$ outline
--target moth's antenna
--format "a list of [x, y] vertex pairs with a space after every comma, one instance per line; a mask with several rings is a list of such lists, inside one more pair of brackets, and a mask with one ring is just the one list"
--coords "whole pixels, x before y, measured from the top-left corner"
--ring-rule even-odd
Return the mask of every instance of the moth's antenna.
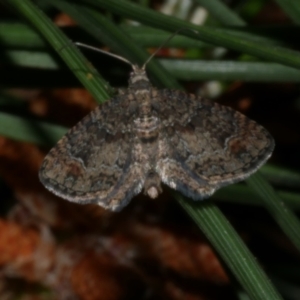
[[105, 54], [120, 60], [128, 64], [134, 69], [134, 65], [129, 61], [123, 57], [109, 52], [103, 50], [93, 46], [88, 45], [83, 43], [77, 42], [75, 42], [76, 45], [81, 47], [85, 48], [98, 52]]
[[176, 31], [164, 41], [158, 49], [148, 58], [142, 67], [142, 69], [145, 69], [146, 66], [149, 62], [158, 52], [159, 51], [173, 38], [181, 31], [186, 30], [194, 32], [196, 34], [198, 34], [198, 31], [187, 28], [181, 28]]

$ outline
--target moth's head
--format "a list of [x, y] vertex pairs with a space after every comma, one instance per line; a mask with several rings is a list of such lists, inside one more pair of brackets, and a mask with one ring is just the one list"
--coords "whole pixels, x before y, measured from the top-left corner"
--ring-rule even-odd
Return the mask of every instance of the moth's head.
[[136, 65], [132, 65], [132, 67], [133, 71], [130, 73], [129, 84], [129, 88], [132, 89], [146, 89], [151, 87], [149, 80], [144, 67], [139, 67]]

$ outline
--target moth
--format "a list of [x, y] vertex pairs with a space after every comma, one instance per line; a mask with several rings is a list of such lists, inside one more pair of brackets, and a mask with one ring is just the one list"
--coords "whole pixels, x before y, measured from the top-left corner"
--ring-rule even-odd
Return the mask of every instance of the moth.
[[146, 74], [146, 64], [142, 67], [133, 64], [127, 91], [120, 93], [92, 111], [76, 125], [52, 148], [43, 161], [39, 173], [40, 180], [46, 188], [58, 196], [70, 201], [83, 204], [94, 203], [113, 211], [118, 211], [128, 204], [133, 197], [142, 191], [151, 198], [157, 198], [162, 191], [162, 183], [194, 200], [200, 200], [208, 197], [221, 187], [244, 180], [262, 166], [270, 156], [274, 148], [274, 140], [266, 129], [237, 111], [204, 98], [176, 90], [158, 89], [152, 86]]

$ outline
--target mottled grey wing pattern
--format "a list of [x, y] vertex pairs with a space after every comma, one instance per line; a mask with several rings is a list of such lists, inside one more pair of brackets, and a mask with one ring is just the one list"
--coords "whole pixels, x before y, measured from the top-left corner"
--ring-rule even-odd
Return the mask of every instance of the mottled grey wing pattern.
[[163, 125], [164, 138], [169, 147], [169, 155], [158, 161], [158, 169], [163, 182], [171, 187], [180, 191], [185, 195], [196, 200], [207, 197], [220, 187], [243, 180], [258, 169], [270, 156], [274, 147], [274, 141], [270, 134], [261, 126], [240, 113], [230, 108], [199, 97], [178, 91], [163, 90], [158, 93], [163, 107], [160, 113]]
[[113, 210], [119, 210], [129, 202], [133, 196], [141, 191], [144, 181], [144, 174], [142, 174], [142, 168], [137, 164], [131, 164], [131, 150], [132, 146], [131, 135], [127, 124], [131, 117], [130, 103], [118, 96], [98, 107], [94, 110], [68, 132], [47, 155], [41, 167], [39, 175], [41, 182], [51, 191], [55, 194], [70, 201], [81, 203], [96, 203], [106, 208]]
[[128, 89], [93, 111], [67, 133], [49, 153], [44, 160], [39, 173], [41, 182], [53, 193], [68, 200], [79, 203], [95, 203], [111, 210], [121, 210], [144, 186], [144, 191], [150, 198], [156, 198], [161, 191], [161, 181], [173, 188], [196, 200], [209, 196], [218, 188], [244, 179], [258, 169], [270, 156], [274, 147], [274, 141], [268, 132], [260, 125], [232, 109], [184, 92], [167, 90], [158, 90], [152, 87], [143, 67], [132, 66], [133, 71], [130, 77]]

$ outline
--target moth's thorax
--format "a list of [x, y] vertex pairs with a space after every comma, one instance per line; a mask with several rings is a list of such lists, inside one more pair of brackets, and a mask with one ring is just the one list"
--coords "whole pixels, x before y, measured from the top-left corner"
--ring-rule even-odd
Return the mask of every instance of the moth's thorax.
[[160, 120], [157, 111], [153, 108], [150, 94], [150, 91], [147, 93], [140, 94], [135, 96], [138, 102], [138, 108], [136, 116], [134, 120], [134, 129], [136, 133], [139, 138], [146, 142], [150, 142], [155, 140], [158, 136], [160, 128]]

